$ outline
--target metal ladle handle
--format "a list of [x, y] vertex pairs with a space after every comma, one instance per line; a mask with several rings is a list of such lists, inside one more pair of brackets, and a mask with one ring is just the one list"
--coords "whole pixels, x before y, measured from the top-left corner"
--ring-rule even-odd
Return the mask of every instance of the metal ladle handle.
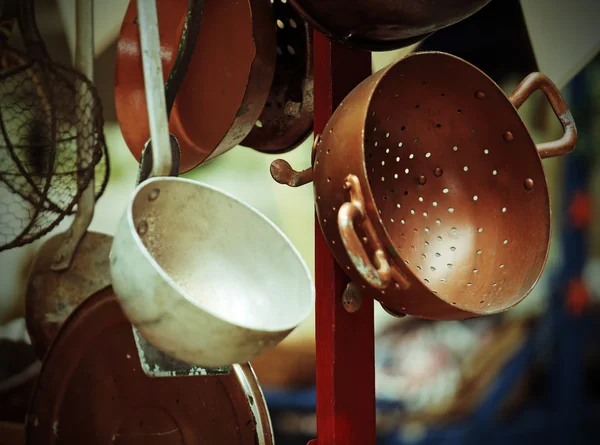
[[137, 0], [138, 17], [144, 82], [151, 140], [155, 142], [151, 144], [153, 161], [150, 177], [170, 175], [173, 161], [169, 134], [166, 102], [161, 59], [157, 9], [156, 0]]
[[[194, 52], [201, 25], [204, 5], [204, 0], [188, 0], [188, 9], [175, 61], [172, 68], [165, 86], [165, 95], [167, 123], [169, 119], [178, 93], [184, 80]], [[138, 175], [138, 184], [152, 176], [153, 164], [153, 157], [152, 136], [146, 143], [142, 153]], [[171, 134], [169, 133], [172, 164], [169, 174], [171, 176], [178, 176], [181, 155], [178, 140]]]
[[[86, 187], [82, 192], [78, 201], [76, 215], [70, 227], [66, 232], [66, 236], [56, 253], [50, 269], [56, 271], [64, 271], [70, 267], [76, 250], [87, 231], [93, 218], [95, 202], [95, 177], [93, 171]], [[76, 43], [74, 67], [91, 81], [93, 80], [94, 62], [94, 43], [93, 0], [76, 0]], [[77, 155], [79, 159], [83, 156], [82, 149], [87, 146], [82, 128], [77, 129]], [[28, 1], [23, 5], [29, 5], [29, 9], [24, 6], [25, 11], [33, 12], [33, 5]], [[76, 101], [80, 101], [81, 88], [77, 88]], [[81, 125], [83, 116], [78, 116], [78, 125]], [[81, 169], [80, 176], [84, 174], [85, 169]], [[77, 111], [81, 113], [78, 107]]]
[[517, 110], [530, 97], [533, 92], [540, 90], [544, 93], [563, 127], [564, 133], [560, 139], [550, 142], [538, 144], [536, 147], [541, 159], [565, 155], [575, 148], [578, 139], [576, 126], [569, 108], [557, 87], [548, 77], [543, 74], [538, 72], [534, 72], [527, 76], [517, 87], [508, 99]]

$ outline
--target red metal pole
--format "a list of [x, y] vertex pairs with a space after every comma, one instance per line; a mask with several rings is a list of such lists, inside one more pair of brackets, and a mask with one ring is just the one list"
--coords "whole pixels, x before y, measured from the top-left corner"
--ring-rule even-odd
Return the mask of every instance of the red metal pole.
[[[316, 327], [317, 381], [317, 445], [374, 445], [376, 432], [374, 357], [374, 342], [373, 299], [363, 294], [361, 309], [354, 313], [347, 312], [341, 305], [341, 297], [348, 280], [331, 255], [317, 221], [315, 240]], [[340, 44], [332, 42], [321, 34], [315, 31], [314, 52], [315, 135], [321, 133], [333, 112], [347, 94], [359, 83], [371, 74], [371, 52], [352, 50]]]

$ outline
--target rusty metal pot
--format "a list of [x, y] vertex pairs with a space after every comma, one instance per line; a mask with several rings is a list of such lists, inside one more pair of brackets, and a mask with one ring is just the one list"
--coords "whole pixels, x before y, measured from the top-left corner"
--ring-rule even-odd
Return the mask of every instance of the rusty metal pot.
[[350, 46], [375, 51], [386, 51], [406, 47], [424, 39], [436, 31], [456, 23], [472, 15], [486, 5], [491, 0], [422, 0], [418, 1], [402, 0], [376, 0], [372, 1], [350, 0], [289, 0], [292, 4], [309, 23], [323, 33]]
[[273, 435], [269, 416], [264, 398], [250, 364], [245, 363], [217, 373], [197, 368], [190, 376], [163, 379], [149, 377], [142, 371], [131, 327], [110, 287], [84, 301], [67, 320], [46, 357], [27, 415], [25, 444], [83, 444], [96, 445], [113, 443], [144, 444], [175, 444], [190, 443], [244, 445], [273, 445]]
[[[194, 53], [170, 117], [169, 130], [179, 141], [181, 148], [181, 172], [185, 172], [224, 153], [238, 144], [249, 134], [262, 111], [269, 93], [274, 74], [276, 51], [274, 22], [268, 0], [204, 0], [202, 22]], [[147, 117], [136, 2], [131, 0], [122, 26], [117, 48], [117, 58], [115, 72], [115, 102], [118, 120], [125, 140], [131, 152], [139, 161], [145, 143], [150, 135]], [[175, 62], [188, 8], [187, 0], [157, 0], [161, 46], [161, 56], [165, 81]]]
[[[519, 303], [535, 286], [545, 266], [550, 240], [550, 202], [541, 159], [568, 153], [576, 146], [577, 131], [568, 107], [552, 82], [540, 73], [530, 74], [509, 98], [485, 73], [463, 60], [445, 53], [428, 52], [411, 55], [369, 77], [348, 95], [333, 115], [316, 146], [314, 173], [315, 200], [321, 228], [337, 261], [356, 283], [373, 294], [389, 310], [431, 319], [458, 319], [501, 312]], [[557, 141], [536, 145], [516, 111], [536, 89], [544, 92], [564, 128], [564, 136]], [[296, 174], [284, 161], [275, 161], [271, 171], [279, 182], [300, 186], [311, 179], [310, 170]]]
[[283, 153], [294, 149], [307, 139], [312, 132], [314, 108], [313, 89], [313, 30], [288, 2], [275, 1], [272, 5], [277, 27], [277, 60], [273, 82], [268, 99], [262, 112], [253, 129], [241, 144], [265, 153]]

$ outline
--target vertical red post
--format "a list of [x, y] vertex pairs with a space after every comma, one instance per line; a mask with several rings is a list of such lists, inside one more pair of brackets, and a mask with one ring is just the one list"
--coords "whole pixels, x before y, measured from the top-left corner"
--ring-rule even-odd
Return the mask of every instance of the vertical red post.
[[[374, 357], [374, 340], [373, 299], [364, 295], [360, 309], [352, 314], [345, 311], [341, 304], [341, 297], [348, 280], [333, 258], [317, 222], [315, 242], [316, 326], [317, 382], [317, 445], [374, 445], [376, 432]], [[348, 93], [371, 73], [371, 52], [352, 50], [338, 43], [332, 42], [321, 34], [315, 31], [314, 54], [315, 134], [320, 134], [336, 108]]]

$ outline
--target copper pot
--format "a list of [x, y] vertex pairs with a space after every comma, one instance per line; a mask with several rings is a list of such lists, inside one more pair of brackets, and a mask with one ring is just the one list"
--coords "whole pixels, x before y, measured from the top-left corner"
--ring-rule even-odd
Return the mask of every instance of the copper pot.
[[[262, 111], [268, 96], [273, 78], [276, 58], [275, 29], [269, 0], [205, 0], [202, 23], [192, 59], [170, 116], [169, 129], [181, 146], [181, 173], [186, 172], [236, 146], [249, 134]], [[122, 26], [118, 44], [115, 77], [115, 101], [118, 120], [125, 140], [131, 152], [139, 162], [145, 144], [150, 135], [146, 107], [136, 2], [131, 0]], [[163, 71], [165, 81], [175, 62], [185, 21], [188, 4], [186, 0], [157, 0]]]
[[472, 15], [486, 5], [491, 0], [424, 0], [416, 1], [394, 0], [374, 0], [370, 1], [350, 0], [289, 0], [309, 23], [331, 38], [341, 41], [350, 46], [376, 51], [385, 51], [405, 47], [424, 39], [436, 31], [456, 23]]
[[[577, 133], [571, 113], [556, 87], [547, 77], [539, 73], [530, 74], [509, 98], [485, 73], [465, 61], [444, 53], [429, 52], [413, 54], [369, 77], [348, 95], [333, 115], [316, 146], [314, 166], [314, 187], [318, 218], [327, 242], [338, 262], [356, 284], [370, 292], [389, 310], [431, 319], [458, 319], [501, 312], [519, 303], [535, 286], [545, 266], [550, 242], [550, 201], [541, 159], [564, 154], [575, 148]], [[536, 89], [544, 92], [564, 128], [564, 136], [557, 141], [536, 145], [516, 111]], [[294, 173], [284, 161], [275, 161], [271, 172], [279, 182], [300, 185], [310, 180], [311, 172]]]

